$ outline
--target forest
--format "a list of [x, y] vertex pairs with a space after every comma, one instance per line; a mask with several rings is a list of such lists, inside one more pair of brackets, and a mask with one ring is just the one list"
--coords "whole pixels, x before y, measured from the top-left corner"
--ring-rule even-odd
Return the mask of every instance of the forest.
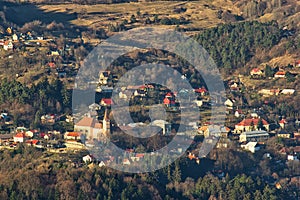
[[[239, 199], [248, 200], [252, 199], [261, 200], [271, 200], [288, 198], [295, 199], [294, 194], [285, 190], [278, 190], [267, 184], [259, 177], [253, 177], [243, 174], [232, 177], [228, 174], [222, 179], [209, 173], [203, 176], [194, 174], [195, 178], [187, 177], [181, 169], [187, 165], [192, 165], [183, 157], [172, 165], [155, 172], [143, 174], [128, 174], [112, 170], [108, 168], [88, 165], [77, 168], [76, 163], [80, 162], [80, 157], [72, 154], [56, 156], [49, 153], [42, 152], [37, 150], [32, 147], [20, 146], [13, 151], [7, 150], [0, 152], [0, 170], [1, 174], [0, 195], [0, 199], [8, 199], [12, 200], [25, 199], [76, 199], [80, 200], [87, 199], [192, 199], [217, 199], [232, 200]], [[291, 186], [289, 189], [294, 190]]]
[[50, 83], [47, 78], [45, 78], [35, 85], [33, 85], [30, 87], [15, 80], [12, 81], [7, 79], [3, 79], [0, 84], [0, 104], [2, 109], [10, 111], [13, 117], [15, 125], [22, 125], [29, 126], [33, 128], [39, 127], [40, 123], [40, 119], [41, 115], [49, 113], [71, 113], [71, 91], [66, 89], [65, 85], [58, 79]]

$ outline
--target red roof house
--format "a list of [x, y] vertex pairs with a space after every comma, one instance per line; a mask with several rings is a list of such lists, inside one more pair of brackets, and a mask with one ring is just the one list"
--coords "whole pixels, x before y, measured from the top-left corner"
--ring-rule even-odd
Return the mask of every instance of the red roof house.
[[285, 126], [285, 124], [289, 123], [285, 120], [287, 119], [283, 119], [279, 121], [279, 124], [281, 128], [284, 128]]
[[175, 101], [168, 98], [164, 98], [163, 102], [165, 106], [166, 105], [167, 107], [174, 106], [175, 105]]
[[65, 135], [65, 139], [72, 140], [76, 140], [80, 138], [80, 133], [78, 132], [67, 132]]
[[25, 141], [25, 137], [26, 137], [24, 132], [21, 132], [17, 133], [14, 137], [14, 142], [20, 142], [21, 143]]
[[202, 87], [203, 88], [199, 88], [194, 90], [196, 93], [200, 93], [202, 95], [206, 94], [208, 91], [207, 92], [206, 88]]
[[250, 73], [251, 76], [256, 76], [254, 75], [258, 76], [260, 76], [264, 73], [263, 72], [261, 69], [257, 68], [253, 68]]
[[269, 123], [265, 120], [261, 118], [252, 118], [250, 119], [244, 119], [239, 123], [235, 125], [235, 132], [240, 132], [247, 131], [258, 130], [258, 126], [261, 119], [261, 121], [263, 126], [268, 132], [269, 128]]
[[113, 102], [111, 98], [105, 98], [101, 99], [100, 105], [105, 106], [110, 106], [114, 103]]
[[284, 71], [279, 71], [275, 73], [274, 77], [277, 78], [284, 78], [286, 74], [286, 72]]

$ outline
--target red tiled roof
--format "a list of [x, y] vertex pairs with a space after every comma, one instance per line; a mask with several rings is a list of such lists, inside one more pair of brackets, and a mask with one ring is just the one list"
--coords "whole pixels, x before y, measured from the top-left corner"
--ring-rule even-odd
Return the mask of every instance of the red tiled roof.
[[50, 62], [48, 63], [49, 67], [54, 68], [55, 67], [55, 63], [54, 62]]
[[285, 75], [287, 73], [284, 71], [279, 71], [274, 74], [276, 75]]
[[66, 136], [73, 137], [78, 137], [81, 135], [77, 132], [70, 132], [66, 134], [68, 135]]
[[145, 155], [141, 153], [137, 153], [136, 156], [136, 157], [143, 158], [144, 156]]
[[167, 97], [174, 97], [174, 94], [170, 92], [169, 92], [164, 96]]
[[262, 71], [258, 68], [254, 68], [250, 71], [256, 73]]
[[279, 123], [286, 124], [288, 122], [284, 119], [282, 119], [282, 121], [281, 119]]
[[31, 144], [35, 145], [40, 141], [36, 139], [32, 139], [34, 140], [29, 140], [25, 142]]
[[[241, 121], [241, 122], [236, 125], [238, 126], [250, 126], [253, 122], [253, 125], [257, 126], [260, 119], [258, 118], [255, 118], [251, 119], [245, 119]], [[267, 125], [269, 124], [266, 120], [262, 119], [261, 118], [263, 125]]]
[[149, 88], [153, 89], [155, 87], [152, 85], [143, 85], [138, 88], [140, 89], [144, 89]]
[[103, 98], [101, 101], [101, 103], [108, 105], [112, 105], [113, 103], [112, 99], [110, 98]]
[[164, 98], [163, 103], [166, 104], [175, 104], [175, 101], [173, 100], [168, 99], [170, 98]]
[[25, 136], [25, 134], [23, 133], [18, 133], [13, 137], [20, 138], [24, 138]]
[[201, 88], [200, 88], [193, 90], [197, 93], [204, 93], [208, 91], [203, 87]]

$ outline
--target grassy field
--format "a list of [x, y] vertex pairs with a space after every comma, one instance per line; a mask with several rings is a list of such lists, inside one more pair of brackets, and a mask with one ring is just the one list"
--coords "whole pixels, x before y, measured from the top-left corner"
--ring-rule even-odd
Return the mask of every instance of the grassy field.
[[[50, 23], [52, 21], [67, 23], [73, 25], [85, 27], [91, 27], [95, 28], [102, 27], [106, 27], [112, 23], [119, 23], [126, 19], [129, 21], [132, 14], [136, 15], [137, 21], [133, 26], [140, 26], [139, 21], [143, 21], [148, 15], [152, 21], [154, 15], [157, 14], [160, 19], [166, 17], [172, 17], [177, 18], [182, 17], [191, 22], [182, 26], [182, 27], [193, 28], [199, 28], [197, 29], [212, 27], [225, 22], [217, 18], [217, 14], [218, 10], [230, 10], [234, 14], [239, 14], [239, 10], [229, 1], [225, 2], [221, 0], [213, 0], [215, 1], [203, 0], [205, 1], [193, 2], [178, 2], [174, 1], [170, 2], [147, 2], [112, 4], [99, 4], [90, 6], [86, 5], [67, 4], [51, 5], [41, 5], [35, 6], [31, 5], [11, 7], [13, 13], [17, 13], [17, 16], [13, 17], [15, 22], [21, 25], [28, 21], [39, 20], [46, 23]], [[173, 9], [181, 7], [187, 8], [185, 12], [177, 13]], [[75, 13], [81, 13], [85, 11], [84, 18], [77, 18]], [[140, 11], [141, 17], [137, 17], [137, 11]]]

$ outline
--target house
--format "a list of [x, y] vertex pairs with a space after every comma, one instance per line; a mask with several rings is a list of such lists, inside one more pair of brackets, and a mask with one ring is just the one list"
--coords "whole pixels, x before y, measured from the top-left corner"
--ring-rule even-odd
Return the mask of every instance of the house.
[[82, 159], [84, 163], [91, 163], [93, 160], [94, 159], [93, 156], [89, 155], [85, 155], [87, 156], [83, 156]]
[[55, 62], [50, 62], [49, 61], [48, 66], [53, 69], [57, 67], [56, 66]]
[[143, 85], [138, 89], [143, 90], [146, 92], [152, 91], [156, 88], [151, 84], [145, 84], [147, 85]]
[[42, 36], [37, 36], [37, 38], [36, 36], [37, 40], [44, 40], [44, 37]]
[[300, 60], [296, 61], [295, 60], [295, 65], [296, 67], [300, 67]]
[[111, 72], [109, 71], [103, 71], [99, 73], [99, 84], [103, 85], [107, 85], [109, 80], [111, 77]]
[[51, 56], [59, 56], [59, 54], [60, 56], [59, 51], [55, 50], [56, 51], [51, 51]]
[[25, 142], [25, 139], [26, 137], [24, 132], [21, 132], [17, 133], [13, 138], [15, 143], [16, 142], [17, 144], [17, 142], [21, 143]]
[[134, 96], [136, 96], [145, 97], [146, 95], [146, 91], [141, 89], [138, 89], [134, 91]]
[[113, 91], [113, 87], [112, 87], [101, 85], [102, 86], [98, 86], [96, 89], [96, 92], [98, 92], [101, 93], [99, 92], [104, 93], [112, 93]]
[[66, 132], [64, 138], [67, 140], [76, 140], [80, 139], [80, 133], [78, 132]]
[[216, 128], [212, 126], [208, 126], [204, 125], [205, 126], [201, 126], [198, 130], [198, 134], [199, 133], [204, 135], [204, 137], [208, 137], [213, 134], [213, 135], [217, 134], [217, 136], [219, 136], [223, 138], [227, 138], [229, 133], [231, 132], [230, 128], [224, 126], [220, 127], [216, 127]]
[[110, 98], [102, 98], [100, 102], [100, 105], [103, 106], [111, 106], [113, 104], [113, 100]]
[[230, 85], [230, 90], [233, 91], [238, 91], [239, 90], [239, 86], [238, 83], [234, 82]]
[[259, 150], [260, 150], [260, 148], [258, 144], [258, 142], [248, 142], [247, 144], [241, 145], [241, 149], [242, 148], [251, 152], [254, 153]]
[[283, 129], [284, 129], [286, 124], [288, 124], [287, 120], [285, 119], [281, 119], [279, 122], [280, 127]]
[[34, 132], [29, 130], [30, 131], [26, 131], [25, 134], [25, 136], [31, 138], [34, 136]]
[[102, 161], [99, 163], [99, 167], [104, 167], [105, 165], [104, 161]]
[[12, 37], [13, 42], [14, 41], [18, 41], [18, 39], [19, 39], [17, 34], [13, 34]]
[[202, 96], [203, 96], [208, 94], [208, 90], [207, 92], [206, 88], [202, 87], [200, 88], [194, 90], [194, 91]]
[[0, 144], [4, 144], [9, 141], [13, 138], [13, 134], [0, 134]]
[[287, 95], [292, 95], [296, 92], [295, 91], [294, 89], [283, 89], [280, 93], [280, 94]]
[[198, 106], [196, 107], [201, 107], [203, 105], [203, 101], [201, 100], [195, 99], [197, 100], [192, 101]]
[[224, 103], [225, 106], [229, 109], [233, 109], [234, 104], [234, 100], [227, 99]]
[[13, 50], [14, 46], [12, 42], [10, 41], [5, 41], [3, 47], [3, 49], [7, 51], [8, 50]]
[[276, 78], [285, 78], [286, 72], [284, 71], [279, 71], [275, 73], [274, 76]]
[[257, 142], [261, 142], [267, 140], [269, 137], [269, 133], [265, 131], [260, 130], [258, 131], [247, 131], [240, 134], [239, 138], [239, 142], [251, 142], [249, 141]]
[[100, 105], [96, 103], [93, 103], [88, 106], [91, 111], [99, 110], [100, 109]]
[[216, 147], [220, 149], [221, 148], [228, 148], [228, 147], [230, 143], [230, 139], [226, 138], [220, 138], [217, 143], [216, 146]]
[[30, 146], [35, 146], [39, 144], [39, 140], [35, 139], [30, 139], [32, 140], [28, 140], [27, 139], [26, 144]]
[[254, 77], [255, 76], [263, 76], [264, 74], [264, 73], [261, 69], [257, 68], [253, 68], [250, 72], [250, 75]]
[[124, 159], [123, 161], [123, 165], [130, 165], [131, 164], [129, 160], [130, 159]]
[[244, 117], [243, 111], [240, 109], [238, 109], [236, 110], [234, 116], [235, 114], [235, 117], [239, 118], [240, 117]]
[[292, 136], [292, 134], [284, 130], [282, 130], [278, 132], [277, 135], [279, 138], [291, 138]]
[[163, 101], [163, 102], [166, 107], [174, 107], [176, 105], [175, 100], [174, 100], [170, 98], [165, 97]]
[[135, 154], [135, 155], [130, 157], [131, 160], [134, 161], [139, 161], [144, 158], [144, 154], [140, 153], [139, 153]]
[[[242, 121], [235, 125], [235, 133], [238, 133], [246, 131], [250, 131], [259, 130], [260, 128], [264, 128], [265, 130], [269, 131], [269, 123], [265, 120], [261, 118], [250, 118], [252, 119], [246, 118], [248, 119], [243, 119]], [[263, 127], [258, 127], [261, 126]]]
[[56, 118], [55, 114], [45, 114], [47, 115], [42, 115], [41, 118], [41, 123], [44, 124], [52, 124], [56, 122]]
[[253, 112], [249, 115], [253, 118], [258, 118], [260, 116], [255, 112]]
[[125, 91], [120, 91], [119, 94], [119, 98], [122, 99], [126, 99], [126, 100], [130, 99], [131, 95], [132, 97], [132, 92], [127, 90], [123, 90]]
[[164, 120], [153, 120], [155, 121], [151, 122], [151, 125], [160, 127], [162, 129], [162, 133], [163, 135], [167, 135], [171, 134], [171, 123], [168, 122]]
[[262, 90], [258, 91], [258, 94], [262, 94], [264, 96], [279, 95], [280, 91], [279, 89], [260, 89]]
[[293, 154], [295, 155], [288, 155], [287, 158], [288, 161], [299, 161], [298, 157], [296, 156], [298, 155]]

